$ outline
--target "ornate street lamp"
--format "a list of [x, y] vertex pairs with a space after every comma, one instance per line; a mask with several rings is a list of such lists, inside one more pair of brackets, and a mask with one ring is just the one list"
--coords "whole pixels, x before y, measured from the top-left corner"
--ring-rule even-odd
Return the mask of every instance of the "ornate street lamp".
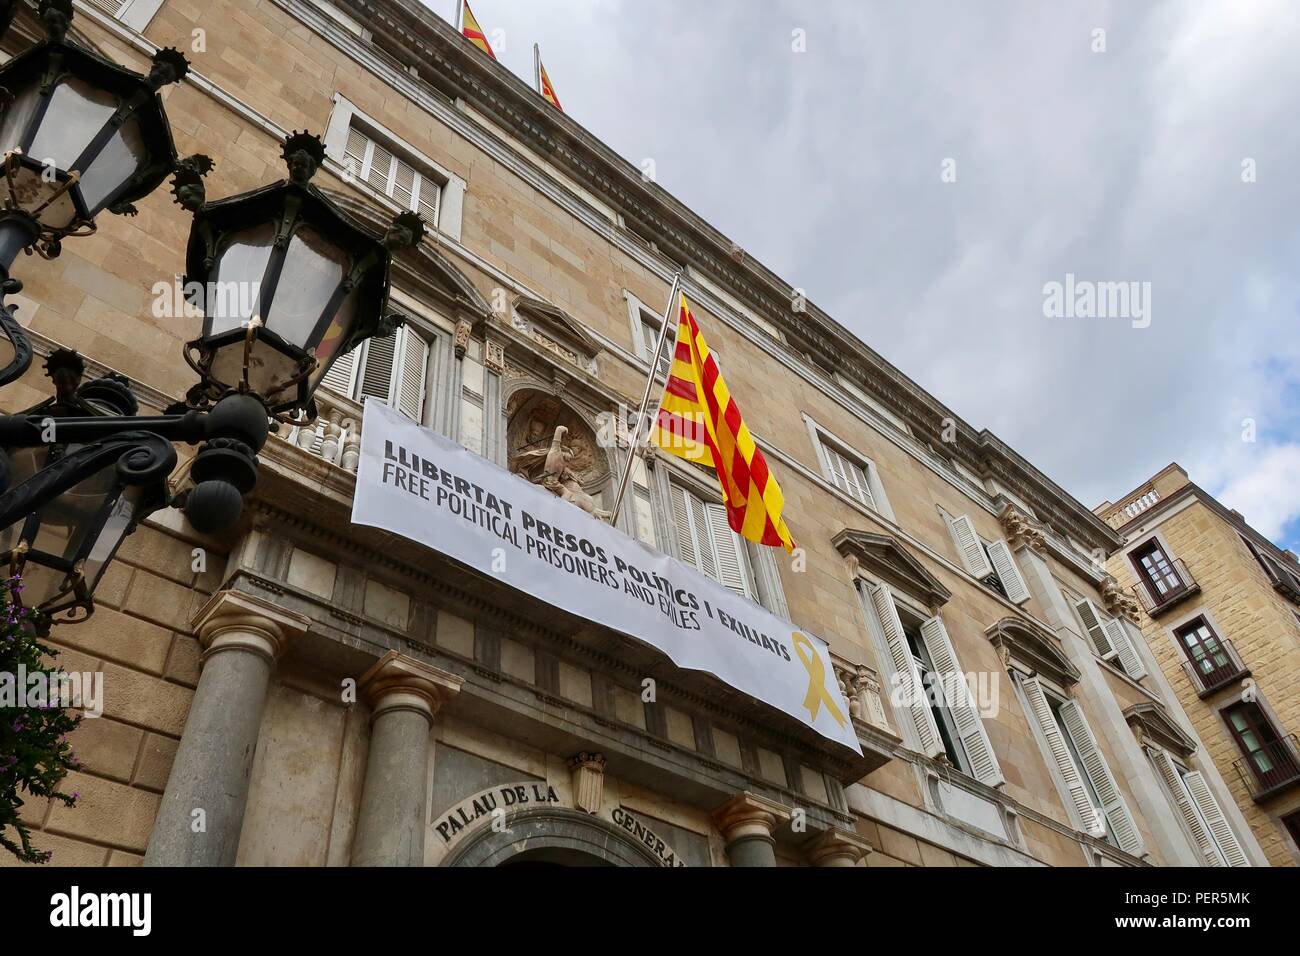
[[[132, 202], [152, 192], [176, 167], [176, 152], [158, 89], [183, 77], [189, 69], [185, 56], [173, 49], [158, 50], [147, 77], [134, 73], [65, 40], [72, 16], [72, 0], [42, 0], [39, 11], [48, 38], [13, 58], [0, 69], [0, 249], [0, 293], [13, 293], [22, 286], [8, 275], [19, 250], [35, 251], [47, 259], [58, 256], [63, 238], [93, 234], [96, 215], [106, 209], [117, 214], [135, 214]], [[11, 312], [0, 304], [0, 385], [12, 381], [25, 372], [32, 356]]]
[[[202, 179], [213, 163], [200, 155], [177, 162], [157, 88], [184, 73], [184, 57], [161, 50], [147, 79], [129, 73], [63, 42], [71, 7], [67, 0], [45, 0], [40, 12], [52, 37], [0, 69], [0, 82], [21, 90], [0, 116], [0, 146], [9, 194], [0, 216], [0, 279], [6, 292], [21, 287], [7, 272], [19, 248], [57, 256], [61, 238], [90, 234], [99, 211], [131, 212], [130, 201], [150, 192], [172, 170], [175, 200], [196, 216], [188, 245], [186, 296], [204, 312], [203, 332], [184, 352], [201, 380], [162, 416], [143, 417], [125, 379], [112, 375], [82, 384], [84, 365], [76, 353], [58, 349], [45, 364], [57, 394], [22, 414], [0, 417], [0, 558], [26, 582], [19, 598], [42, 631], [57, 621], [78, 622], [93, 612], [93, 591], [122, 541], [147, 515], [164, 506], [183, 508], [193, 528], [211, 534], [232, 526], [257, 478], [257, 453], [268, 438], [272, 418], [301, 425], [315, 420], [314, 390], [334, 361], [369, 337], [391, 335], [403, 319], [387, 311], [392, 252], [418, 244], [424, 225], [414, 213], [401, 213], [382, 238], [369, 233], [309, 182], [326, 155], [320, 139], [305, 132], [287, 136], [282, 149], [290, 179], [209, 205]], [[0, 318], [13, 350], [0, 385], [17, 378], [30, 364], [31, 349], [24, 332], [5, 307]], [[167, 482], [178, 460], [172, 442], [201, 446], [189, 466], [187, 488], [174, 494]], [[58, 143], [54, 164], [32, 165], [32, 145]], [[57, 132], [41, 132], [54, 116], [63, 116]]]
[[87, 445], [58, 441], [58, 420], [71, 416], [134, 416], [139, 406], [125, 379], [114, 374], [79, 385], [85, 366], [77, 353], [61, 348], [50, 355], [45, 367], [56, 388], [56, 396], [22, 413], [45, 423], [53, 442], [19, 450], [10, 456], [12, 477], [20, 486], [39, 472], [66, 468], [79, 478], [62, 493], [30, 512], [26, 518], [0, 530], [0, 567], [22, 576], [23, 588], [16, 596], [42, 623], [64, 613], [66, 621], [80, 620], [92, 613], [92, 593], [126, 535], [133, 531], [141, 518], [167, 503], [167, 479], [176, 464], [176, 453], [167, 440], [142, 433], [117, 435], [115, 442], [83, 452]]
[[326, 157], [322, 141], [304, 131], [287, 136], [282, 151], [291, 178], [259, 190], [199, 207], [188, 246], [186, 284], [192, 302], [205, 311], [202, 336], [187, 346], [186, 358], [203, 379], [189, 397], [198, 401], [232, 393], [255, 396], [277, 418], [307, 411], [313, 390], [336, 360], [365, 338], [390, 335], [396, 328], [387, 315], [390, 250], [414, 245], [423, 234], [422, 222], [413, 212], [399, 215], [382, 243], [346, 215], [309, 181]]

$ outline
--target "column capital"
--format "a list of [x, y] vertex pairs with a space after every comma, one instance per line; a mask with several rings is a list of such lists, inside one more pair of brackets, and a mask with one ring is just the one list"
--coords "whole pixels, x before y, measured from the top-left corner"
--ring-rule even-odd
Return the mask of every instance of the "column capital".
[[417, 710], [430, 721], [443, 705], [459, 692], [463, 678], [395, 651], [389, 651], [372, 666], [358, 681], [358, 690], [377, 716], [382, 712], [396, 708]]
[[829, 828], [808, 841], [804, 848], [809, 864], [818, 867], [852, 867], [874, 850], [870, 842], [856, 833], [840, 828]]
[[223, 650], [242, 650], [260, 655], [273, 662], [281, 656], [292, 639], [306, 633], [311, 623], [307, 616], [278, 606], [262, 598], [232, 590], [224, 590], [214, 594], [196, 615], [193, 626], [204, 649], [204, 660]]
[[791, 819], [791, 811], [777, 802], [749, 792], [744, 792], [730, 799], [713, 811], [712, 819], [728, 843], [741, 839], [759, 837], [770, 841], [778, 824]]

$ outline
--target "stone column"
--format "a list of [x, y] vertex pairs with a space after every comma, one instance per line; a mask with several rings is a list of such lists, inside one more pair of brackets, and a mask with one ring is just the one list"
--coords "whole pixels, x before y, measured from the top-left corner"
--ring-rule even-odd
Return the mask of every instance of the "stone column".
[[351, 861], [353, 866], [423, 866], [429, 735], [433, 719], [443, 704], [457, 693], [464, 679], [390, 650], [361, 678], [358, 687], [372, 711], [370, 748]]
[[838, 828], [831, 828], [813, 838], [805, 847], [806, 856], [810, 865], [817, 867], [853, 867], [874, 849], [867, 840], [853, 832]]
[[746, 792], [733, 797], [713, 812], [713, 820], [724, 837], [727, 855], [732, 867], [776, 867], [774, 833], [778, 823], [789, 819], [789, 811], [781, 805], [757, 795]]
[[214, 595], [200, 612], [194, 624], [204, 649], [203, 668], [146, 852], [146, 866], [229, 866], [235, 863], [256, 746], [273, 666], [291, 639], [306, 632], [310, 619], [250, 595], [228, 590]]

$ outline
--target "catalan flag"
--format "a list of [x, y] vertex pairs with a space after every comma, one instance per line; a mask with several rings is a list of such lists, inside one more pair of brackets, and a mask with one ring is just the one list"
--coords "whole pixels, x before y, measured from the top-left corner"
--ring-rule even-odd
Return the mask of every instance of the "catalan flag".
[[461, 6], [461, 29], [462, 35], [483, 52], [494, 60], [496, 59], [495, 54], [482, 29], [473, 14], [467, 0], [460, 0]]
[[538, 64], [538, 70], [539, 92], [551, 105], [562, 112], [564, 111], [554, 91], [544, 66], [539, 59]]
[[747, 540], [792, 551], [795, 544], [781, 515], [784, 501], [782, 492], [755, 443], [722, 376], [683, 294], [680, 298], [680, 314], [673, 361], [650, 440], [664, 450], [689, 461], [712, 466], [717, 473], [731, 528]]

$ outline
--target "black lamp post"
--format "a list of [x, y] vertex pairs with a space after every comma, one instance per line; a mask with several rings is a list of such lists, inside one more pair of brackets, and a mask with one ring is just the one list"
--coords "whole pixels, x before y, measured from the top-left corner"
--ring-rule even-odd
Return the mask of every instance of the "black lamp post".
[[[183, 77], [189, 69], [185, 57], [174, 49], [158, 50], [147, 77], [130, 71], [65, 40], [72, 16], [71, 0], [42, 0], [39, 10], [48, 37], [0, 67], [0, 241], [0, 295], [18, 291], [22, 285], [8, 274], [19, 250], [36, 251], [47, 259], [58, 255], [63, 238], [93, 234], [96, 215], [105, 209], [120, 214], [135, 214], [132, 202], [152, 192], [176, 166], [176, 152], [158, 89]], [[11, 312], [0, 304], [0, 385], [14, 380], [25, 372], [32, 359]]]
[[[115, 375], [81, 384], [84, 365], [75, 353], [58, 349], [45, 364], [56, 390], [55, 397], [18, 415], [0, 417], [0, 561], [24, 576], [23, 601], [38, 627], [82, 620], [93, 611], [93, 591], [121, 542], [148, 514], [166, 505], [182, 508], [195, 529], [209, 534], [232, 526], [257, 478], [257, 456], [275, 420], [305, 425], [316, 417], [312, 392], [336, 359], [369, 337], [391, 335], [403, 318], [388, 313], [388, 279], [392, 253], [420, 242], [424, 225], [414, 213], [400, 214], [381, 240], [354, 222], [309, 182], [326, 155], [320, 139], [305, 132], [286, 136], [283, 151], [290, 179], [238, 196], [206, 204], [203, 177], [213, 166], [206, 156], [177, 161], [152, 77], [131, 93], [120, 79], [100, 71], [74, 90], [78, 105], [120, 96], [110, 120], [87, 139], [104, 150], [128, 121], [138, 120], [143, 144], [155, 133], [165, 138], [162, 159], [124, 149], [139, 160], [131, 169], [114, 159], [114, 185], [85, 191], [86, 173], [74, 166], [57, 185], [30, 199], [11, 194], [0, 217], [0, 266], [9, 291], [8, 267], [20, 247], [55, 256], [62, 236], [89, 234], [95, 213], [148, 193], [172, 170], [175, 201], [195, 214], [187, 255], [186, 295], [205, 312], [202, 336], [186, 346], [185, 356], [201, 380], [162, 416], [142, 417], [125, 379]], [[11, 125], [33, 142], [56, 100], [39, 84], [31, 118], [11, 123], [8, 111], [0, 116], [0, 147]], [[31, 348], [20, 325], [1, 307], [19, 371], [0, 371], [0, 386], [16, 377], [30, 364]], [[201, 446], [190, 465], [188, 488], [173, 494], [166, 481], [176, 466], [175, 441]], [[42, 3], [45, 24], [65, 27], [71, 6], [63, 0]], [[54, 37], [0, 69], [0, 85], [22, 58], [56, 45], [65, 64], [71, 47]], [[163, 50], [155, 59], [155, 73], [171, 75], [176, 59]], [[6, 170], [31, 170], [24, 151], [4, 160]], [[75, 160], [90, 170], [100, 154], [83, 145]], [[70, 217], [45, 215], [56, 206], [73, 210]], [[146, 106], [157, 114], [142, 120]]]

